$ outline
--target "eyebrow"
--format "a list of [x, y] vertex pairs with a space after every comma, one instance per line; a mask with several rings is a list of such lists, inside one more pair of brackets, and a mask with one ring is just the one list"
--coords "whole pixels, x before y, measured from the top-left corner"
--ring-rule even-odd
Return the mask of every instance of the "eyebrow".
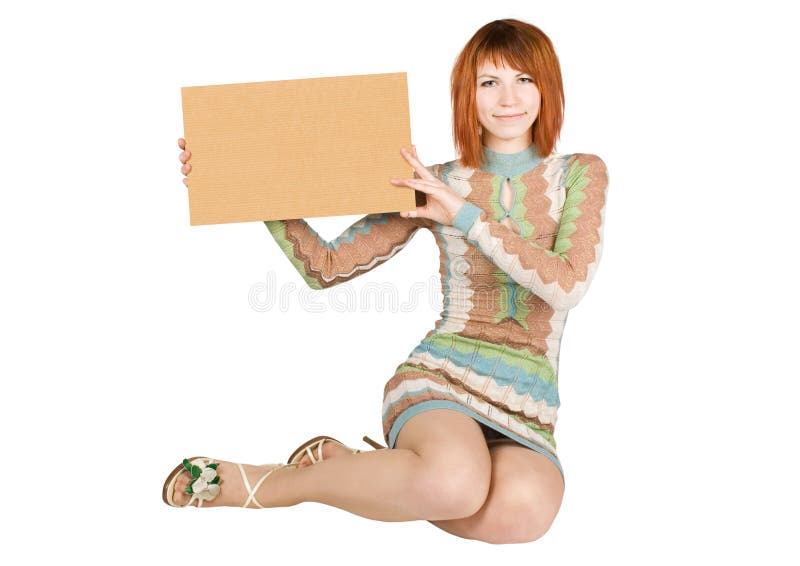
[[[487, 74], [483, 74], [478, 76], [478, 78], [485, 77], [496, 79], [499, 79], [499, 77], [492, 75]], [[521, 72], [514, 76], [518, 77], [522, 75], [530, 75], [527, 73], [523, 73]]]

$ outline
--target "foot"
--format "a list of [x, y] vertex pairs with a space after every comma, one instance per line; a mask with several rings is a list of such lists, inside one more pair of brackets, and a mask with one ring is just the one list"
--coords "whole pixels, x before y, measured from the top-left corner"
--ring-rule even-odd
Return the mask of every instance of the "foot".
[[[322, 452], [323, 460], [332, 459], [336, 457], [348, 454], [353, 454], [350, 450], [343, 446], [334, 442], [329, 441], [325, 441], [322, 446]], [[313, 464], [307, 452], [305, 452], [300, 462], [298, 467], [302, 468]], [[314, 447], [312, 450], [317, 461], [318, 448]]]
[[[238, 466], [234, 463], [223, 461], [218, 461], [217, 473], [220, 479], [220, 492], [214, 499], [203, 501], [203, 507], [230, 506], [241, 507], [248, 498], [248, 493], [241, 476]], [[257, 501], [265, 507], [279, 506], [279, 499], [274, 492], [277, 477], [294, 472], [295, 466], [288, 466], [276, 470], [264, 481], [255, 493]], [[186, 486], [193, 480], [187, 472], [180, 475], [175, 482], [175, 488], [173, 499], [177, 505], [184, 505], [190, 500], [191, 496], [185, 492]], [[273, 466], [242, 465], [252, 489], [257, 483]], [[248, 505], [249, 509], [259, 507], [251, 501]]]

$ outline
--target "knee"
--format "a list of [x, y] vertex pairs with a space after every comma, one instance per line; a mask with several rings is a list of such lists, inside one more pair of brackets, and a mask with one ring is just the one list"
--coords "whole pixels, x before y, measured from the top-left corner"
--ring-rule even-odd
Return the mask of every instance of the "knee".
[[491, 525], [491, 529], [482, 529], [487, 542], [498, 544], [527, 543], [535, 541], [543, 537], [549, 530], [555, 519], [560, 507], [560, 497], [528, 489], [521, 489], [515, 492], [510, 490], [505, 492], [504, 500], [494, 502], [493, 510], [500, 511], [483, 526]]
[[485, 466], [478, 462], [457, 462], [453, 459], [446, 463], [425, 463], [424, 472], [418, 478], [417, 492], [419, 497], [426, 502], [431, 516], [424, 519], [433, 520], [458, 519], [474, 515], [483, 507], [489, 492], [491, 477], [491, 464], [487, 461]]

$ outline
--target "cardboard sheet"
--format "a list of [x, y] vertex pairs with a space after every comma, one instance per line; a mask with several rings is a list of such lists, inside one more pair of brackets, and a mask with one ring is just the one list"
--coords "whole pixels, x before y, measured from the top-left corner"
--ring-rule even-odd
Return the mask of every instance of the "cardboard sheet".
[[389, 178], [413, 178], [413, 170], [400, 153], [400, 147], [411, 148], [411, 137], [406, 72], [220, 85], [182, 87], [185, 146], [191, 151], [189, 185], [190, 225], [197, 225], [413, 210], [417, 201], [424, 203], [424, 194], [391, 184]]

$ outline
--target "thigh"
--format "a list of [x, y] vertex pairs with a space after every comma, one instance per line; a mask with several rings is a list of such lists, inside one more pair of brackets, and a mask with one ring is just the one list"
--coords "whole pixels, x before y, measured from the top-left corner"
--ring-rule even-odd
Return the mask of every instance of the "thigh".
[[511, 493], [515, 488], [520, 493], [552, 501], [557, 501], [559, 505], [564, 493], [564, 484], [563, 477], [557, 466], [546, 456], [508, 438], [490, 441], [489, 449], [491, 454], [493, 470], [493, 480], [504, 483]]
[[498, 544], [521, 543], [537, 540], [547, 532], [559, 510], [563, 498], [564, 486], [560, 471], [547, 457], [513, 441], [507, 442], [490, 442], [490, 451], [492, 463], [492, 473], [490, 490], [484, 504], [476, 514], [455, 520], [431, 521], [435, 526], [460, 537]]
[[411, 449], [423, 458], [435, 458], [437, 454], [443, 453], [456, 458], [468, 458], [475, 461], [483, 460], [488, 466], [490, 459], [484, 434], [478, 422], [462, 412], [452, 409], [431, 409], [414, 415], [402, 427], [397, 437], [395, 448]]
[[484, 436], [479, 423], [468, 415], [454, 409], [430, 409], [412, 416], [403, 426], [397, 436], [394, 448], [407, 448], [424, 457], [441, 450], [444, 445], [450, 445], [461, 450], [472, 451], [474, 456], [478, 456], [477, 452], [486, 452], [487, 460], [489, 455]]
[[489, 490], [492, 466], [490, 453], [483, 433], [477, 421], [464, 413], [451, 409], [431, 409], [413, 416], [404, 424], [399, 433], [395, 445], [395, 449], [409, 449], [418, 454], [424, 463], [431, 493], [445, 494], [458, 499], [468, 498], [474, 503], [482, 504]]
[[483, 517], [476, 517], [478, 524], [483, 523], [489, 532], [484, 534], [496, 537], [506, 536], [515, 541], [527, 542], [538, 539], [548, 531], [560, 508], [564, 493], [564, 484], [561, 473], [553, 462], [544, 455], [512, 441], [493, 443], [490, 449], [492, 461], [492, 476], [490, 492], [485, 505], [482, 509]]

